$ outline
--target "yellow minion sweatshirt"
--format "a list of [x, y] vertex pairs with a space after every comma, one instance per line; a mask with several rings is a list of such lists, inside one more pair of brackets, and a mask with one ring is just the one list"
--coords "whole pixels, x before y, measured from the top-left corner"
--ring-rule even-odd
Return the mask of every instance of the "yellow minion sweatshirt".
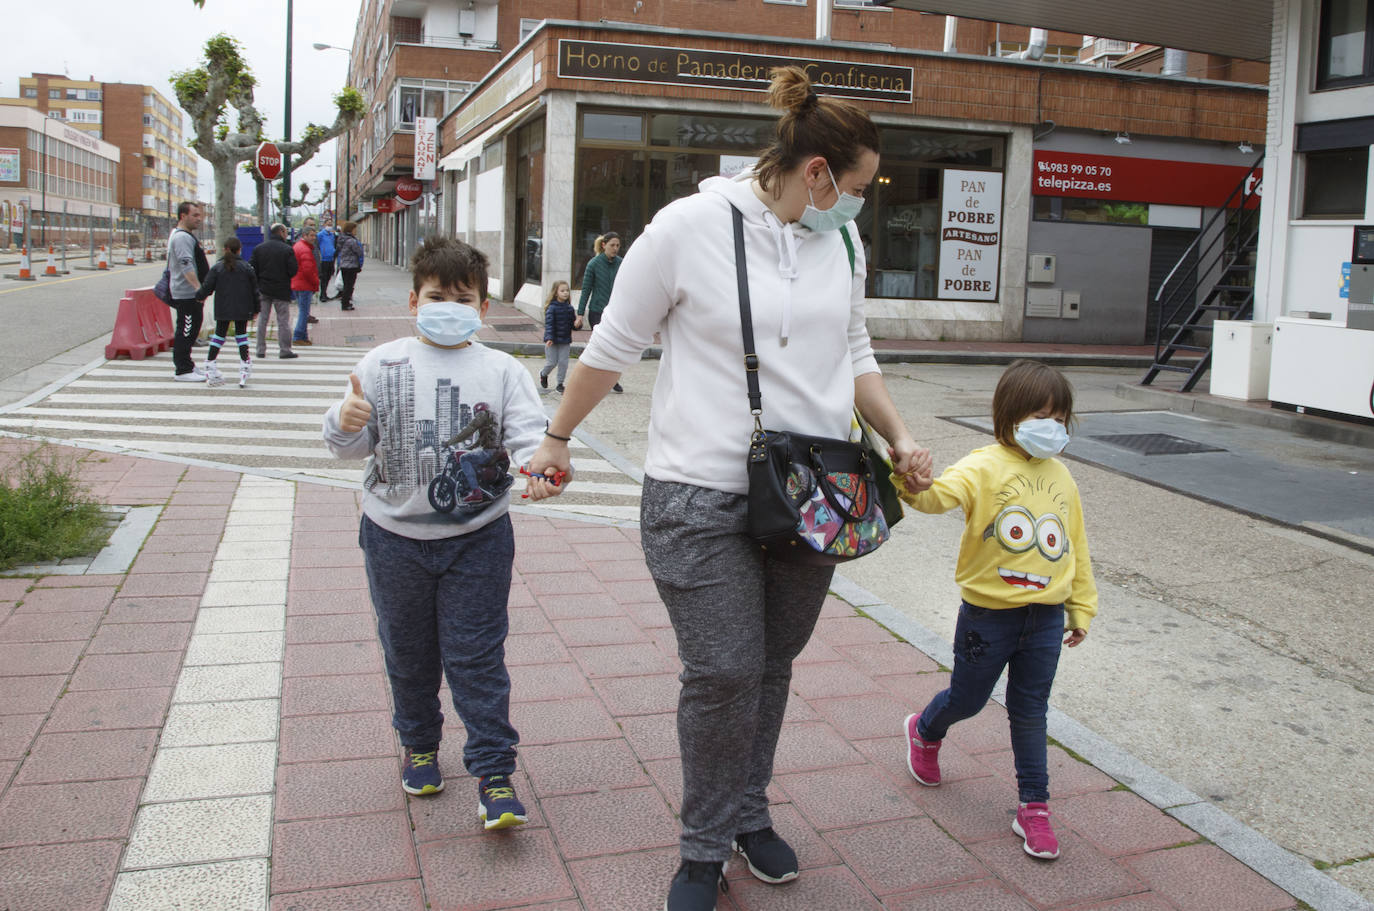
[[966, 518], [956, 569], [956, 580], [965, 601], [978, 607], [997, 609], [1036, 603], [1065, 605], [1067, 628], [1087, 630], [1097, 611], [1097, 596], [1077, 487], [1065, 466], [1057, 459], [1028, 458], [1017, 451], [998, 443], [975, 450], [946, 469], [928, 490], [913, 494], [905, 488], [897, 474], [892, 477], [904, 501], [923, 513], [940, 514], [960, 506]]

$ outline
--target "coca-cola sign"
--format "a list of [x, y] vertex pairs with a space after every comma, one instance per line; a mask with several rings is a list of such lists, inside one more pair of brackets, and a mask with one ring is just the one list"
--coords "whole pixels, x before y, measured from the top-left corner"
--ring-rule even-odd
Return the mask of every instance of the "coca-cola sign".
[[412, 178], [401, 178], [396, 181], [395, 190], [396, 198], [405, 205], [412, 205], [419, 201], [424, 187], [420, 181]]

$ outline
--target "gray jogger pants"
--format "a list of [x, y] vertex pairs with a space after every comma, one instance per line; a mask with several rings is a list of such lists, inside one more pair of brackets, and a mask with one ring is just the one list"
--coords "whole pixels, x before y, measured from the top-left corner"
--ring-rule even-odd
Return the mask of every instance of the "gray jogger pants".
[[789, 691], [793, 660], [808, 642], [829, 588], [834, 568], [786, 564], [766, 557], [746, 533], [746, 496], [646, 477], [641, 502], [641, 535], [647, 563], [673, 625], [683, 666], [677, 720], [684, 779], [680, 849], [683, 860], [717, 862], [729, 858], [734, 835], [771, 826], [766, 790], [772, 776], [774, 755]]
[[560, 386], [564, 385], [568, 371], [571, 343], [546, 345], [545, 351], [546, 355], [546, 364], [540, 371], [541, 376], [546, 377], [557, 367], [557, 384]]

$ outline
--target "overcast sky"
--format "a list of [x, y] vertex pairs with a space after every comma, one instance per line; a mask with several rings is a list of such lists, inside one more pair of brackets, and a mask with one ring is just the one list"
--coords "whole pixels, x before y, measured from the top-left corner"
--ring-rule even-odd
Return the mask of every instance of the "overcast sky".
[[[287, 0], [206, 0], [203, 10], [189, 0], [142, 0], [135, 4], [93, 0], [25, 4], [22, 30], [5, 41], [4, 68], [0, 75], [0, 96], [17, 97], [20, 78], [36, 72], [65, 73], [73, 78], [154, 85], [174, 106], [177, 100], [169, 82], [171, 73], [199, 65], [206, 40], [221, 31], [238, 39], [258, 83], [254, 101], [266, 120], [265, 130], [272, 139], [282, 138], [285, 91]], [[336, 115], [331, 98], [346, 82], [348, 54], [334, 50], [316, 51], [314, 42], [350, 47], [361, 0], [294, 0], [292, 134], [298, 139], [308, 122], [329, 126]], [[333, 179], [334, 140], [292, 177], [293, 186], [307, 180], [316, 195], [324, 179]], [[200, 197], [213, 201], [213, 176], [207, 162], [199, 161]], [[253, 204], [253, 180], [241, 174], [236, 195], [239, 205]], [[189, 118], [183, 113], [183, 128], [190, 143]]]

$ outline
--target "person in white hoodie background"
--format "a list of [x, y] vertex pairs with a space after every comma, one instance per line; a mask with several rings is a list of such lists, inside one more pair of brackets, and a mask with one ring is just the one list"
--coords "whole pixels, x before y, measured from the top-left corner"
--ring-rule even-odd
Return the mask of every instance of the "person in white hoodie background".
[[532, 473], [571, 468], [567, 444], [577, 426], [660, 332], [663, 352], [653, 393], [640, 530], [646, 561], [671, 618], [683, 666], [677, 721], [684, 780], [680, 866], [669, 888], [666, 911], [713, 911], [725, 861], [737, 850], [755, 876], [768, 883], [788, 882], [799, 874], [795, 853], [773, 829], [766, 795], [794, 662], [811, 635], [834, 569], [785, 563], [766, 555], [746, 533], [748, 444], [754, 426], [747, 395], [731, 207], [741, 209], [765, 427], [823, 437], [847, 438], [854, 406], [890, 444], [894, 467], [920, 489], [931, 485], [931, 454], [913, 440], [884, 385], [865, 326], [863, 308], [866, 262], [857, 244], [852, 267], [838, 227], [860, 236], [852, 222], [878, 169], [879, 134], [867, 114], [852, 104], [816, 94], [802, 69], [775, 69], [768, 102], [783, 112], [774, 144], [765, 150], [752, 173], [703, 181], [700, 192], [661, 209], [624, 259], [602, 321], [567, 381], [565, 396], [529, 466]]

